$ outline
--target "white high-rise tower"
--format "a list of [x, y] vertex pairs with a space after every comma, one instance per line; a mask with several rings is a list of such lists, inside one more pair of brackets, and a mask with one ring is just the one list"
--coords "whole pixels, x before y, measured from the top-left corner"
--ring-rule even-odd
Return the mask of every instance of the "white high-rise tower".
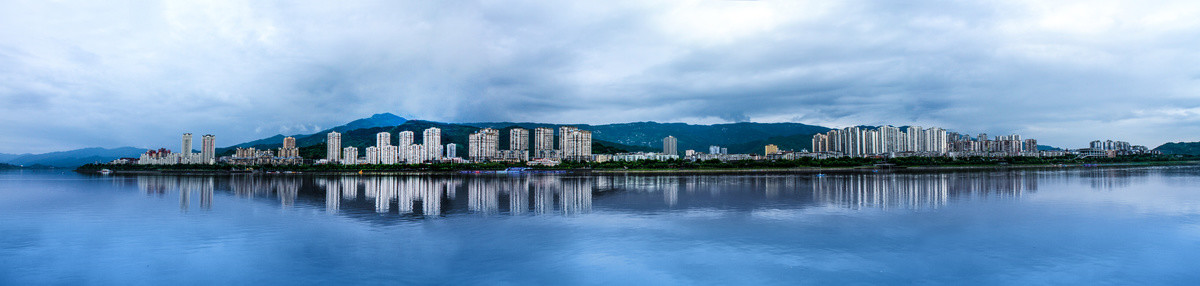
[[201, 156], [202, 164], [215, 164], [215, 135], [207, 134], [202, 136], [202, 143]]
[[327, 156], [326, 158], [331, 164], [339, 162], [341, 159], [341, 152], [344, 151], [341, 146], [341, 134], [335, 131], [333, 131], [327, 134]]
[[192, 152], [192, 134], [190, 133], [184, 133], [182, 137], [182, 144], [181, 148], [180, 153], [185, 154], [191, 154]]
[[422, 144], [425, 148], [425, 151], [428, 152], [430, 159], [437, 160], [441, 159], [443, 147], [441, 144], [441, 130], [435, 127], [431, 127], [424, 130], [422, 136]]

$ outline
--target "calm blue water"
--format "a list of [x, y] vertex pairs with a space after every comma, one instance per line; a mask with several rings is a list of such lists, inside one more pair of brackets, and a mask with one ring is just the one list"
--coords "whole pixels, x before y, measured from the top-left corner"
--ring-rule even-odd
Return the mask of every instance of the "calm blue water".
[[83, 284], [132, 285], [267, 284], [628, 285], [762, 284], [777, 285], [882, 284], [1083, 284], [1153, 285], [1200, 284], [1200, 167], [1148, 167], [1140, 168], [981, 172], [873, 174], [593, 176], [304, 176], [296, 175], [148, 176], [95, 176], [58, 172], [0, 172], [0, 285]]

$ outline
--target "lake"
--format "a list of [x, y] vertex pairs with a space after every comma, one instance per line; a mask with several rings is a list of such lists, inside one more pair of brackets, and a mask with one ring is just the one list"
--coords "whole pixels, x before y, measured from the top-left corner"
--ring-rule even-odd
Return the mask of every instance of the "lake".
[[932, 172], [796, 174], [462, 175], [384, 176], [344, 175], [87, 175], [58, 171], [0, 171], [0, 285], [387, 284], [502, 285], [828, 285], [861, 284], [983, 285], [1098, 284], [1133, 285], [1196, 284], [1200, 274], [1200, 166], [1144, 167]]

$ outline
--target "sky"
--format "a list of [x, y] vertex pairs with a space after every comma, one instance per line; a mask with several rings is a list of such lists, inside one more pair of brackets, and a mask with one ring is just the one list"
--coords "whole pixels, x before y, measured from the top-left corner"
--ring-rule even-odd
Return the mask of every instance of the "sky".
[[376, 113], [389, 112], [409, 118], [450, 122], [511, 121], [594, 124], [647, 121], [707, 124], [737, 122], [794, 122], [832, 127], [860, 125], [937, 126], [964, 133], [1019, 134], [1045, 145], [1078, 148], [1095, 139], [1114, 139], [1154, 147], [1165, 142], [1200, 141], [1200, 21], [1200, 2], [1192, 1], [622, 1], [0, 1], [0, 153], [35, 153], [89, 147], [177, 147], [180, 133], [215, 134], [220, 147], [278, 134], [311, 133]]

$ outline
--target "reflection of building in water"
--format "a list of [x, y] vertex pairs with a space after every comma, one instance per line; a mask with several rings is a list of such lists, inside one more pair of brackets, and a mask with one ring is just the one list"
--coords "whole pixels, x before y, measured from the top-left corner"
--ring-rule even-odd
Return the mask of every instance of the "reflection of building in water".
[[509, 187], [505, 190], [508, 194], [509, 198], [509, 207], [511, 215], [520, 215], [526, 213], [529, 209], [529, 193], [530, 185], [528, 177], [518, 177], [510, 181]]
[[152, 176], [148, 175], [136, 177], [136, 182], [139, 189], [143, 194], [161, 196], [172, 191], [178, 191], [180, 208], [181, 212], [187, 212], [191, 205], [193, 193], [198, 193], [200, 196], [199, 200], [200, 208], [206, 210], [211, 210], [212, 206], [212, 198], [215, 187], [215, 183], [212, 177], [192, 176]]
[[668, 206], [673, 207], [678, 203], [678, 196], [679, 184], [670, 184], [663, 187], [663, 191], [664, 201]]
[[1090, 169], [1079, 170], [1079, 174], [1093, 189], [1106, 190], [1111, 190], [1121, 188], [1125, 188], [1132, 185], [1137, 180], [1141, 181], [1148, 178], [1149, 170], [1145, 169], [1106, 168], [1094, 168]]
[[213, 195], [215, 187], [215, 183], [214, 178], [210, 177], [206, 177], [204, 182], [200, 185], [200, 207], [205, 210], [212, 210], [212, 205]]
[[180, 204], [180, 208], [181, 212], [187, 212], [190, 202], [191, 186], [186, 184], [180, 184], [179, 187], [180, 194], [179, 198]]
[[364, 198], [373, 200], [375, 205], [375, 211], [379, 213], [385, 213], [390, 212], [394, 200], [398, 214], [404, 214], [415, 213], [416, 201], [421, 201], [421, 215], [436, 216], [442, 213], [441, 205], [443, 195], [450, 186], [456, 184], [457, 180], [433, 180], [428, 178], [404, 176], [397, 177], [385, 176], [375, 177], [343, 176], [341, 177], [331, 177], [315, 178], [316, 185], [326, 191], [326, 207], [328, 212], [337, 212], [343, 200], [354, 200], [357, 196], [358, 188], [362, 185]]
[[562, 179], [562, 189], [560, 196], [561, 209], [564, 215], [571, 215], [589, 213], [592, 208], [592, 195], [593, 185], [590, 179], [583, 178]]
[[499, 187], [496, 180], [474, 179], [467, 182], [468, 192], [468, 209], [473, 212], [481, 213], [487, 215], [499, 213]]
[[592, 180], [587, 178], [564, 178], [553, 176], [521, 176], [500, 178], [486, 177], [468, 178], [466, 185], [468, 190], [468, 209], [472, 212], [488, 215], [500, 213], [501, 205], [501, 195], [507, 196], [508, 212], [512, 215], [519, 215], [527, 213], [532, 209], [534, 214], [540, 215], [555, 212], [556, 205], [562, 214], [570, 215], [590, 212], [594, 185]]
[[245, 198], [264, 197], [269, 197], [274, 194], [278, 196], [281, 206], [288, 207], [294, 205], [297, 196], [302, 183], [303, 177], [297, 176], [270, 176], [250, 175], [233, 175], [229, 177], [229, 182], [230, 188], [237, 197]]
[[624, 192], [633, 192], [660, 193], [664, 204], [669, 207], [673, 207], [679, 204], [681, 192], [685, 197], [695, 198], [700, 197], [713, 200], [717, 200], [724, 195], [729, 195], [736, 199], [743, 199], [747, 198], [775, 200], [784, 195], [794, 196], [799, 194], [797, 186], [801, 184], [809, 184], [810, 177], [806, 176], [782, 175], [739, 175], [735, 176], [719, 175], [654, 176], [634, 175], [625, 176], [608, 176], [595, 178], [598, 190], [618, 190]]
[[701, 207], [707, 205], [758, 207], [783, 202], [806, 204], [812, 202], [855, 208], [868, 208], [877, 207], [928, 208], [942, 206], [949, 200], [958, 197], [1019, 197], [1023, 192], [1037, 190], [1037, 173], [1015, 172], [970, 172], [962, 173], [917, 174], [913, 173], [853, 173], [819, 176], [812, 174], [709, 175], [659, 176], [631, 175], [595, 177], [597, 189], [614, 190], [629, 194], [646, 193], [653, 194], [659, 192], [665, 206], [671, 208], [682, 203], [689, 207]]
[[849, 174], [842, 176], [830, 176], [818, 178], [813, 185], [813, 196], [816, 201], [839, 206], [857, 209], [867, 207], [906, 207], [915, 209], [941, 206], [945, 204], [948, 198], [947, 188], [948, 182], [945, 174], [913, 175], [883, 175]]
[[[247, 199], [264, 198], [278, 199], [281, 206], [287, 208], [299, 203], [319, 203], [323, 196], [325, 210], [329, 213], [341, 213], [356, 202], [368, 203], [366, 209], [381, 213], [416, 214], [427, 216], [437, 216], [456, 210], [442, 209], [451, 206], [465, 207], [462, 211], [491, 215], [506, 211], [512, 215], [557, 213], [568, 215], [588, 213], [592, 210], [592, 196], [597, 180], [590, 177], [530, 176], [486, 177], [429, 176], [317, 176], [238, 174], [225, 176], [142, 176], [135, 179], [142, 193], [162, 195], [178, 191], [181, 211], [188, 211], [198, 200], [201, 209], [212, 209], [214, 192], [219, 189], [232, 193], [234, 197]], [[447, 199], [453, 201], [458, 191], [466, 191], [466, 203], [447, 203]], [[671, 200], [676, 195], [667, 195], [664, 199]], [[670, 193], [679, 192], [675, 185]], [[351, 216], [359, 212], [350, 211]]]
[[554, 197], [556, 192], [559, 188], [559, 181], [557, 177], [544, 176], [532, 178], [533, 194], [533, 207], [534, 213], [539, 215], [553, 212], [554, 208]]
[[935, 208], [945, 205], [951, 197], [974, 198], [1001, 197], [1020, 197], [1025, 191], [1037, 191], [1037, 177], [1035, 173], [1017, 172], [980, 172], [973, 173], [889, 174], [856, 174], [834, 175], [817, 178], [812, 187], [813, 196], [816, 201], [849, 208], [905, 208], [914, 209]]

